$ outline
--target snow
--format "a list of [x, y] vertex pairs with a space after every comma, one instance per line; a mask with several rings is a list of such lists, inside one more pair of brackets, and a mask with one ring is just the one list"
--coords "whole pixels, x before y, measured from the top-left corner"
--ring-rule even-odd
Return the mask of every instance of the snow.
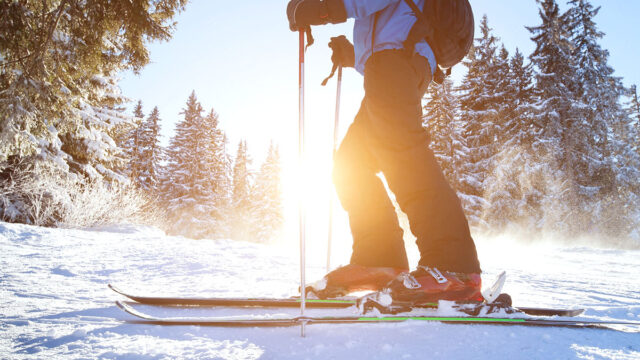
[[[157, 229], [127, 225], [91, 230], [53, 229], [23, 225], [0, 223], [0, 300], [0, 359], [23, 359], [39, 358], [164, 359], [184, 358], [195, 359], [493, 359], [640, 359], [640, 334], [628, 331], [481, 325], [454, 325], [418, 322], [391, 324], [307, 325], [307, 337], [300, 338], [300, 328], [220, 328], [189, 326], [155, 326], [127, 323], [134, 318], [115, 307], [114, 302], [123, 298], [106, 287], [108, 283], [138, 294], [201, 296], [287, 296], [296, 293], [299, 274], [296, 246], [272, 246], [227, 240], [194, 240], [166, 236]], [[482, 276], [488, 284], [503, 268], [509, 275], [504, 290], [513, 296], [515, 304], [521, 306], [586, 307], [585, 319], [640, 321], [640, 252], [589, 248], [561, 248], [550, 244], [524, 247], [501, 240], [478, 242], [478, 249], [485, 272]], [[247, 314], [257, 317], [276, 317], [284, 314], [297, 315], [299, 310], [219, 309], [174, 309], [136, 305], [137, 309], [157, 316], [236, 316]], [[310, 252], [308, 280], [315, 280], [323, 274], [323, 258], [316, 261]], [[352, 315], [356, 309], [331, 310]], [[310, 314], [325, 314], [327, 310], [313, 310]]]

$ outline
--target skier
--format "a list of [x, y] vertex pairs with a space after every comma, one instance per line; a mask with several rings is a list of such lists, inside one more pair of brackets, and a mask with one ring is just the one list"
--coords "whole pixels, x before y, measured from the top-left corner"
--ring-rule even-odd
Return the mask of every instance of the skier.
[[[458, 197], [446, 180], [429, 146], [429, 137], [422, 125], [422, 111], [421, 100], [437, 68], [436, 58], [430, 45], [422, 38], [411, 47], [405, 43], [417, 18], [407, 3], [401, 0], [291, 0], [286, 8], [291, 31], [301, 31], [311, 26], [345, 22], [349, 18], [355, 18], [354, 35], [355, 50], [345, 37], [333, 38], [330, 46], [345, 55], [335, 55], [331, 58], [344, 66], [351, 66], [364, 76], [365, 95], [358, 113], [339, 147], [334, 160], [333, 179], [340, 202], [348, 214], [353, 240], [353, 253], [349, 264], [330, 272], [310, 289], [321, 297], [333, 297], [360, 290], [388, 290], [394, 300], [417, 303], [441, 300], [481, 300], [481, 271], [474, 243]], [[410, 273], [403, 238], [395, 210], [378, 175], [379, 171], [383, 174], [400, 207], [407, 215], [421, 255], [417, 269]], [[419, 0], [415, 2], [421, 9], [425, 0]]]

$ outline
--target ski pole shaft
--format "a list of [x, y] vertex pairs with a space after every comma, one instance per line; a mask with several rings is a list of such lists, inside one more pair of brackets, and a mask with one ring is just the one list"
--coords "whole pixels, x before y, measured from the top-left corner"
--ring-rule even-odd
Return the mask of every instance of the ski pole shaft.
[[[339, 127], [340, 105], [341, 94], [342, 72], [342, 66], [338, 66], [338, 75], [336, 97], [336, 103], [335, 116], [333, 137], [332, 150], [332, 161], [335, 156], [337, 148], [337, 142]], [[329, 219], [328, 240], [327, 261], [326, 266], [327, 274], [331, 269], [331, 253], [332, 249], [333, 227], [333, 206], [332, 185], [330, 182], [330, 186], [329, 207]]]
[[[301, 300], [300, 304], [301, 310], [301, 316], [305, 316], [306, 298], [306, 277], [305, 270], [306, 266], [305, 262], [305, 236], [306, 218], [304, 202], [304, 190], [303, 186], [304, 182], [303, 178], [305, 173], [304, 168], [304, 150], [305, 146], [304, 121], [304, 78], [305, 44], [305, 31], [300, 29], [299, 34], [299, 150], [299, 162], [300, 180], [299, 209], [300, 255], [301, 283], [300, 287], [301, 291]], [[305, 322], [301, 322], [301, 336], [305, 337]]]

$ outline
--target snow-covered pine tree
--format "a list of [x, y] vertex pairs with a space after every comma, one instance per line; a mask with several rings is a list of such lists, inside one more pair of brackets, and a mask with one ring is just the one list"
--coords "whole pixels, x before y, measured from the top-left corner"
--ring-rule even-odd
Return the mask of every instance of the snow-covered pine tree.
[[637, 87], [634, 83], [631, 87], [629, 91], [630, 96], [629, 107], [630, 116], [634, 119], [636, 126], [640, 127], [640, 102], [637, 91]]
[[[168, 0], [160, 6], [149, 0], [137, 1], [134, 9], [129, 2], [65, 0], [49, 2], [0, 1], [0, 120], [0, 180], [7, 180], [24, 167], [42, 166], [51, 169], [45, 173], [53, 179], [64, 177], [94, 181], [110, 181], [127, 182], [119, 173], [126, 162], [114, 139], [119, 139], [131, 122], [130, 117], [123, 114], [119, 106], [126, 101], [120, 94], [115, 75], [124, 70], [140, 70], [149, 60], [145, 43], [149, 40], [166, 40], [170, 38], [173, 25], [171, 18], [186, 5], [187, 0]], [[11, 221], [27, 221], [28, 206], [14, 202], [7, 205], [15, 210]]]
[[140, 154], [136, 169], [136, 176], [133, 180], [137, 187], [156, 197], [160, 178], [160, 168], [164, 153], [160, 141], [160, 117], [158, 108], [154, 107], [148, 117], [144, 120], [139, 128], [137, 139], [137, 153]]
[[[640, 242], [640, 233], [638, 229], [640, 225], [640, 210], [637, 205], [640, 201], [640, 185], [637, 180], [640, 176], [640, 155], [637, 150], [638, 142], [637, 115], [630, 109], [619, 106], [616, 113], [612, 114], [612, 119], [607, 119], [608, 135], [605, 150], [605, 155], [611, 167], [612, 177], [606, 191], [602, 191], [589, 207], [596, 217], [596, 227], [590, 231], [601, 235], [615, 245], [627, 245]], [[634, 97], [633, 87], [630, 94], [626, 89], [626, 95], [631, 97], [631, 107], [633, 107]]]
[[515, 93], [512, 87], [512, 82], [509, 65], [509, 54], [503, 44], [494, 59], [491, 71], [495, 80], [493, 85], [494, 93], [494, 99], [489, 105], [496, 113], [494, 119], [493, 153], [495, 154], [488, 165], [483, 185], [485, 205], [482, 210], [482, 219], [492, 230], [496, 230], [496, 225], [503, 225], [513, 220], [514, 216], [512, 205], [514, 199], [518, 197], [516, 185], [513, 178], [505, 175], [515, 171], [503, 162], [512, 160], [499, 157], [505, 150], [505, 144], [509, 139], [505, 133], [507, 125], [510, 125], [510, 120], [513, 115], [514, 110], [513, 106]]
[[75, 130], [58, 134], [59, 142], [59, 150], [54, 146], [48, 146], [46, 150], [41, 149], [38, 159], [47, 162], [53, 161], [59, 165], [61, 159], [53, 160], [48, 154], [58, 153], [63, 155], [68, 165], [68, 169], [74, 178], [78, 174], [92, 181], [101, 181], [126, 183], [127, 179], [121, 172], [126, 163], [125, 156], [114, 140], [120, 137], [123, 132], [132, 127], [132, 120], [120, 106], [126, 99], [121, 94], [114, 75], [103, 76], [95, 75], [88, 81], [90, 90], [98, 94], [92, 94], [86, 93], [87, 98], [75, 100], [77, 107], [73, 111], [82, 119], [74, 124]]
[[[497, 38], [492, 34], [492, 30], [489, 26], [486, 14], [480, 23], [481, 37], [475, 39], [474, 47], [464, 63], [468, 70], [462, 83], [458, 88], [460, 107], [460, 118], [465, 125], [463, 135], [471, 155], [468, 166], [468, 173], [473, 175], [477, 182], [468, 182], [465, 187], [457, 190], [467, 194], [479, 197], [484, 196], [484, 183], [497, 151], [496, 144], [496, 139], [499, 133], [499, 124], [498, 115], [500, 100], [503, 95], [499, 88], [501, 80], [496, 65]], [[481, 217], [482, 207], [467, 209], [469, 217]]]
[[533, 73], [531, 65], [524, 63], [524, 56], [516, 47], [516, 52], [508, 61], [508, 69], [505, 75], [505, 80], [502, 86], [504, 96], [502, 106], [500, 113], [502, 123], [500, 145], [501, 149], [508, 147], [519, 147], [525, 145], [531, 145], [541, 130], [533, 120], [532, 117], [534, 109], [532, 104], [535, 100], [534, 94]]
[[495, 95], [495, 106], [497, 110], [496, 123], [497, 132], [496, 141], [497, 151], [500, 151], [505, 141], [505, 123], [513, 116], [514, 106], [514, 96], [510, 64], [510, 55], [503, 43], [494, 59], [494, 69], [496, 77], [496, 83], [495, 87], [497, 91]]
[[622, 111], [609, 121], [609, 133], [607, 143], [607, 156], [611, 159], [612, 171], [615, 176], [611, 179], [610, 190], [593, 199], [590, 209], [594, 214], [596, 224], [590, 233], [597, 233], [617, 245], [623, 245], [630, 238], [640, 243], [640, 233], [638, 229], [640, 225], [640, 210], [637, 205], [640, 201], [640, 185], [637, 180], [640, 176], [640, 157], [634, 148], [634, 142], [637, 138], [634, 129], [634, 122], [626, 111]]
[[216, 227], [215, 234], [218, 236], [227, 236], [230, 231], [228, 221], [228, 217], [230, 210], [230, 189], [232, 180], [230, 175], [229, 168], [230, 157], [227, 151], [227, 138], [225, 133], [220, 129], [219, 116], [212, 107], [205, 119], [205, 126], [208, 131], [208, 135], [211, 140], [208, 144], [209, 148], [208, 152], [212, 157], [209, 177], [211, 177], [213, 189], [215, 196], [215, 213], [211, 215], [216, 221]]
[[221, 184], [221, 194], [224, 196], [223, 201], [224, 202], [227, 216], [229, 215], [232, 207], [233, 183], [233, 158], [231, 154], [227, 151], [227, 148], [229, 141], [226, 134], [222, 132], [222, 143], [224, 158], [223, 156], [222, 169], [223, 175], [222, 177], [223, 181]]
[[133, 12], [126, 3], [93, 1], [66, 0], [58, 2], [33, 2], [6, 1], [0, 2], [0, 47], [2, 54], [0, 64], [0, 117], [3, 121], [0, 131], [0, 170], [12, 165], [8, 158], [21, 159], [34, 155], [33, 160], [45, 161], [91, 177], [119, 178], [111, 169], [122, 160], [112, 136], [118, 126], [128, 118], [118, 111], [118, 104], [123, 102], [113, 76], [124, 69], [140, 70], [148, 61], [148, 51], [145, 46], [145, 40], [168, 40], [173, 26], [170, 19], [185, 6], [187, 0], [168, 0], [161, 6], [154, 6], [152, 0], [141, 1]]
[[267, 156], [259, 171], [256, 176], [253, 194], [253, 202], [254, 210], [252, 213], [257, 221], [255, 222], [252, 236], [255, 241], [263, 242], [267, 242], [275, 240], [281, 235], [284, 219], [282, 197], [281, 170], [280, 157], [278, 147], [271, 142], [268, 151]]
[[477, 226], [480, 220], [472, 210], [482, 208], [482, 198], [472, 194], [465, 193], [464, 189], [473, 188], [478, 182], [475, 172], [468, 172], [470, 154], [462, 133], [464, 125], [458, 116], [458, 102], [453, 90], [453, 81], [447, 77], [441, 86], [432, 82], [428, 91], [424, 108], [423, 125], [430, 135], [430, 147], [434, 153], [445, 176], [458, 195], [472, 225]]
[[565, 19], [560, 13], [559, 7], [555, 0], [537, 0], [540, 6], [539, 14], [542, 22], [539, 26], [527, 27], [537, 48], [529, 57], [535, 69], [535, 80], [537, 101], [535, 105], [537, 110], [534, 119], [543, 131], [535, 141], [534, 149], [549, 156], [545, 157], [548, 169], [544, 172], [555, 175], [546, 179], [545, 187], [547, 192], [543, 199], [541, 206], [547, 214], [541, 225], [550, 230], [564, 231], [575, 230], [575, 224], [568, 224], [567, 219], [576, 219], [580, 216], [579, 212], [581, 201], [577, 196], [575, 182], [578, 159], [583, 155], [577, 152], [577, 143], [587, 136], [584, 129], [579, 129], [580, 111], [584, 107], [575, 93], [576, 71], [572, 50], [572, 44]]
[[[616, 187], [616, 178], [614, 167], [617, 161], [613, 157], [608, 148], [609, 127], [622, 112], [620, 98], [626, 91], [620, 78], [613, 76], [614, 70], [608, 63], [609, 52], [598, 44], [604, 34], [598, 30], [594, 20], [600, 9], [592, 6], [588, 0], [569, 0], [571, 6], [564, 16], [567, 20], [568, 26], [573, 44], [573, 55], [576, 65], [577, 88], [575, 92], [585, 107], [579, 110], [582, 117], [582, 122], [579, 127], [585, 129], [589, 136], [582, 138], [577, 150], [582, 154], [577, 160], [581, 163], [576, 180], [578, 184], [579, 194], [587, 206], [594, 203], [594, 194], [597, 198], [611, 193]], [[589, 211], [596, 218], [593, 222], [597, 222], [598, 214], [593, 211]]]
[[629, 116], [632, 120], [634, 128], [634, 136], [632, 142], [634, 146], [635, 151], [640, 155], [640, 102], [637, 91], [637, 87], [634, 83], [629, 90], [628, 97], [630, 98], [627, 109]]
[[429, 134], [430, 138], [430, 147], [434, 154], [445, 176], [451, 185], [457, 190], [457, 170], [460, 165], [459, 156], [460, 152], [467, 150], [459, 130], [455, 128], [457, 116], [457, 100], [452, 92], [452, 79], [446, 78], [442, 85], [432, 83], [426, 95], [426, 102], [424, 107], [423, 126]]
[[130, 126], [130, 130], [126, 134], [126, 136], [119, 141], [116, 141], [123, 152], [123, 156], [127, 162], [124, 172], [134, 184], [137, 184], [136, 178], [137, 179], [142, 156], [139, 147], [141, 131], [141, 127], [144, 121], [143, 103], [139, 99], [133, 110], [133, 120]]
[[195, 92], [192, 92], [186, 104], [186, 108], [180, 113], [185, 117], [176, 126], [175, 134], [170, 141], [170, 145], [167, 150], [167, 163], [164, 173], [162, 192], [170, 217], [173, 221], [171, 232], [195, 238], [202, 238], [206, 236], [217, 236], [224, 233], [220, 203], [221, 196], [218, 181], [220, 177], [216, 166], [218, 153], [217, 149], [220, 140], [217, 115], [213, 111], [207, 116], [202, 115], [204, 110], [198, 101]]
[[134, 116], [138, 122], [138, 123], [142, 123], [142, 122], [144, 119], [143, 105], [142, 100], [138, 100], [135, 107], [134, 108], [133, 114]]
[[[504, 96], [500, 111], [501, 131], [499, 139], [500, 148], [493, 170], [487, 179], [485, 195], [491, 206], [485, 209], [484, 217], [492, 231], [499, 231], [511, 224], [517, 224], [535, 232], [540, 216], [540, 201], [545, 194], [545, 189], [540, 186], [545, 182], [538, 180], [546, 178], [544, 156], [532, 148], [537, 135], [541, 134], [541, 129], [537, 126], [532, 115], [534, 112], [533, 73], [530, 65], [525, 65], [522, 53], [517, 48], [514, 56], [508, 61], [508, 68], [501, 86]], [[504, 59], [505, 52], [501, 51], [500, 59]]]
[[253, 175], [250, 170], [250, 165], [252, 161], [248, 153], [246, 141], [243, 140], [239, 142], [233, 167], [231, 215], [231, 237], [240, 240], [256, 240], [251, 238], [255, 217], [252, 213], [254, 206], [252, 192], [253, 184], [252, 186]]

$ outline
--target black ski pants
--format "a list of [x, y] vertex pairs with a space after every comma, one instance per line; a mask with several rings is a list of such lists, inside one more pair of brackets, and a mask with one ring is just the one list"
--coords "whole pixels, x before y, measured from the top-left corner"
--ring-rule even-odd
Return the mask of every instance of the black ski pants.
[[474, 242], [470, 234], [469, 227], [458, 197], [445, 178], [429, 146], [429, 137], [422, 125], [422, 111], [421, 100], [431, 80], [428, 61], [418, 54], [411, 58], [402, 50], [383, 50], [372, 55], [365, 66], [364, 84], [365, 94], [360, 110], [337, 151], [334, 163], [333, 179], [341, 204], [348, 213], [353, 240], [351, 263], [367, 266], [409, 268], [403, 238], [397, 215], [378, 173], [383, 174], [401, 209], [407, 214], [412, 232], [416, 237], [421, 256], [419, 264], [447, 271], [470, 273], [479, 273], [480, 269]]

